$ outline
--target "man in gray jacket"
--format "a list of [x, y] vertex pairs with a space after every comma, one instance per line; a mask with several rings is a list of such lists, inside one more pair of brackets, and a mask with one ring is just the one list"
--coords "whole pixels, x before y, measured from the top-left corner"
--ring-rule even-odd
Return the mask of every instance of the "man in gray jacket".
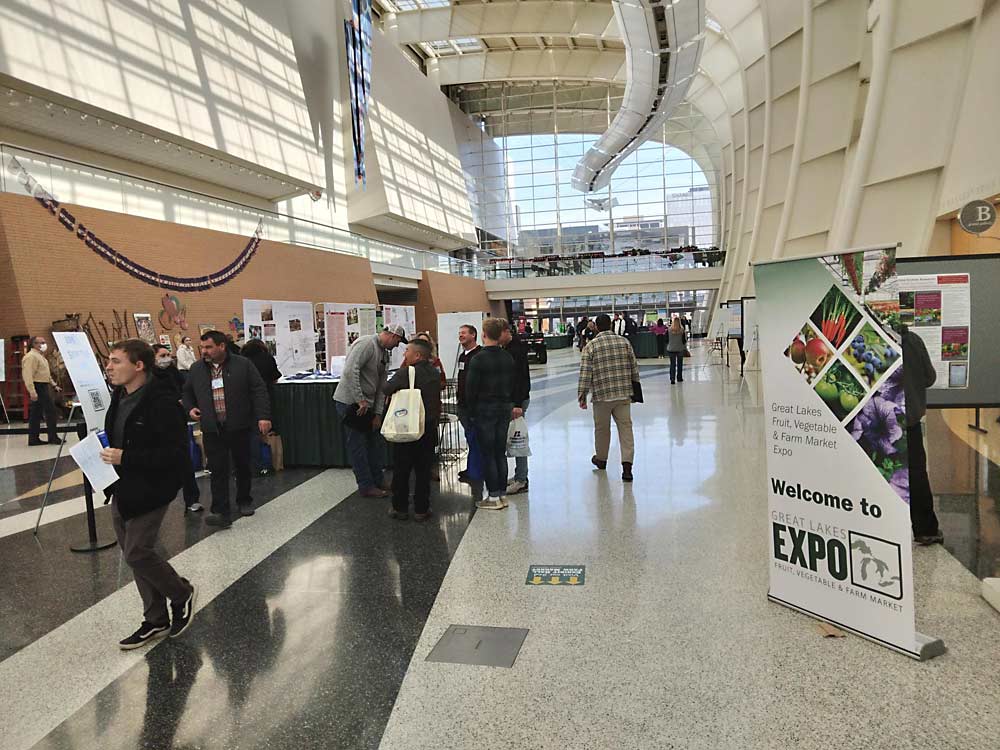
[[267, 436], [271, 429], [270, 402], [265, 385], [256, 367], [247, 359], [228, 352], [226, 336], [219, 331], [208, 331], [201, 336], [202, 359], [191, 367], [183, 392], [184, 409], [192, 420], [200, 422], [211, 478], [212, 497], [211, 516], [205, 520], [207, 524], [225, 528], [232, 524], [232, 516], [229, 499], [231, 467], [230, 460], [235, 464], [238, 512], [243, 516], [253, 516], [251, 489], [250, 453], [250, 437], [253, 430]]
[[402, 325], [387, 327], [382, 333], [360, 338], [352, 345], [347, 355], [342, 376], [334, 395], [338, 413], [344, 422], [348, 453], [360, 493], [366, 497], [387, 497], [389, 493], [382, 488], [382, 451], [380, 429], [385, 404], [384, 393], [390, 351], [400, 343], [407, 343]]

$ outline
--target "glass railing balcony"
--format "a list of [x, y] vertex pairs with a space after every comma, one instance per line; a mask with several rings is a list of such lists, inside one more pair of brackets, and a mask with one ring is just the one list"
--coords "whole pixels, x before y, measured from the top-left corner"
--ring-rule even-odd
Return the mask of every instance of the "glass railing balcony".
[[489, 280], [600, 274], [635, 273], [657, 271], [667, 271], [722, 266], [725, 259], [725, 252], [713, 248], [704, 250], [618, 255], [543, 256], [531, 258], [491, 258], [484, 277]]

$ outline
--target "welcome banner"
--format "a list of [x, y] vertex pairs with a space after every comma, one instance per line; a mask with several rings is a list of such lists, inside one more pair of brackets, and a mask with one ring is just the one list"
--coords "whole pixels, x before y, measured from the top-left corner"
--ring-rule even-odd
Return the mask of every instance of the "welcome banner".
[[899, 303], [894, 246], [820, 257], [763, 263], [754, 267], [761, 362], [763, 373], [769, 502], [770, 598], [917, 658], [928, 658], [927, 639], [915, 633], [909, 505], [909, 479], [902, 350], [898, 331]]

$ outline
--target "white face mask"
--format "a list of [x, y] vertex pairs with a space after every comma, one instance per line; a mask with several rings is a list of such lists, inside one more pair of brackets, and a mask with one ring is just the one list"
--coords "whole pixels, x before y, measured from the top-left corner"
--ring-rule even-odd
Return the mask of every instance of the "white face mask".
[[44, 353], [48, 350], [48, 346], [47, 343], [41, 343], [39, 347], [39, 351]]
[[162, 359], [158, 358], [155, 362], [156, 367], [163, 369], [169, 368], [172, 363], [172, 359]]

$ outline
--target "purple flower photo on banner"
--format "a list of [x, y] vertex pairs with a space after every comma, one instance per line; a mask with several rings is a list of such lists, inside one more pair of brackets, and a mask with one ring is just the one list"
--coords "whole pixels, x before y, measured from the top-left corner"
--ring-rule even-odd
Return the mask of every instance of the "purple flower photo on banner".
[[847, 426], [848, 431], [893, 489], [905, 502], [910, 503], [905, 403], [902, 380], [903, 367], [899, 367], [890, 374]]

